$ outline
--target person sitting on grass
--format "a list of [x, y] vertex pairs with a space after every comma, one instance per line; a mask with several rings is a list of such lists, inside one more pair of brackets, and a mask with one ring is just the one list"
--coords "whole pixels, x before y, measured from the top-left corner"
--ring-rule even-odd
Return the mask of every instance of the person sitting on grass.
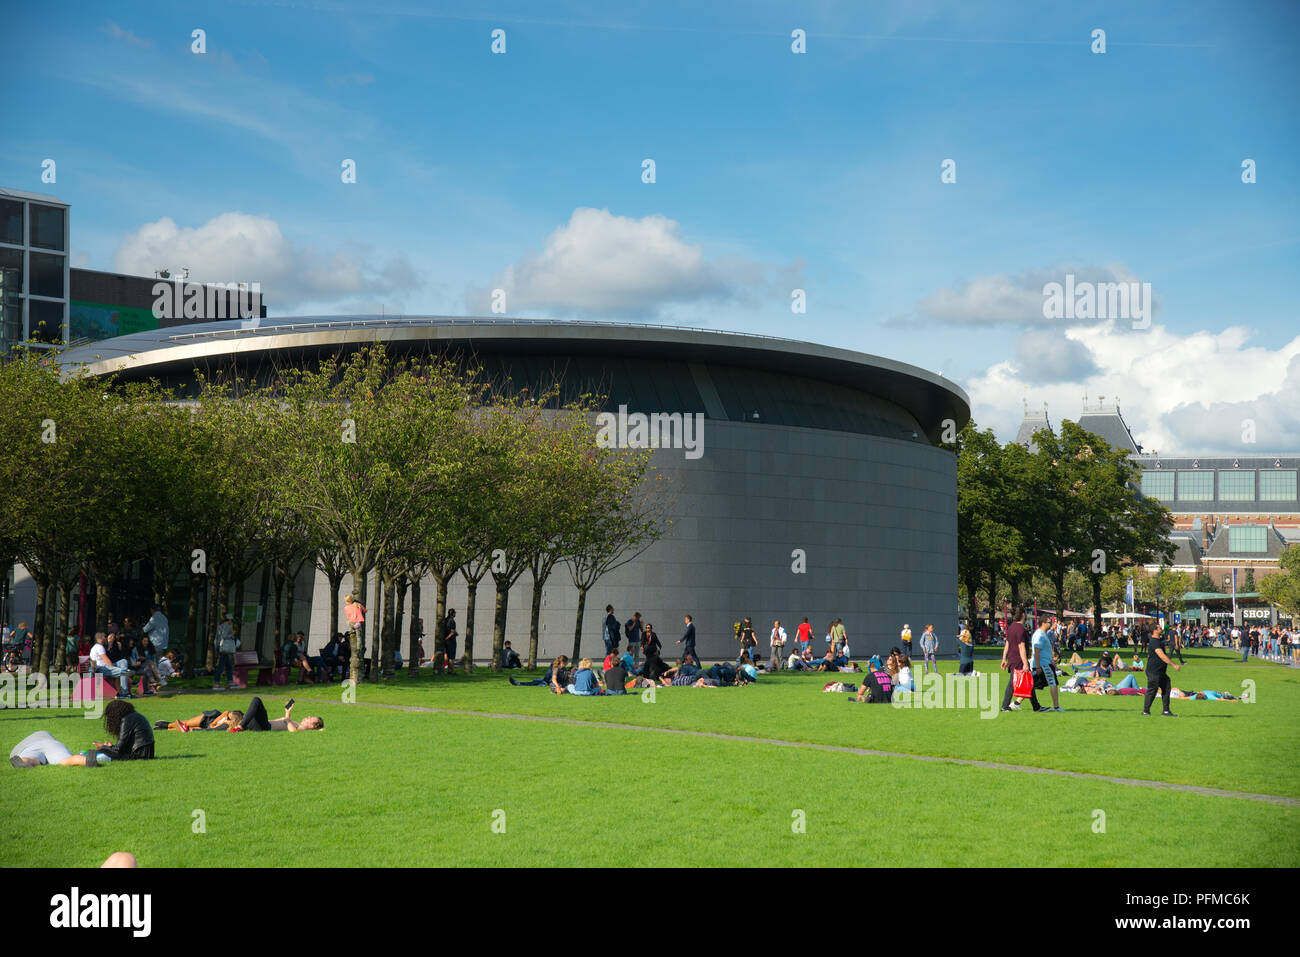
[[176, 652], [173, 650], [167, 650], [157, 662], [158, 672], [164, 683], [170, 678], [178, 674], [180, 670], [178, 666]]
[[133, 670], [137, 670], [146, 680], [149, 690], [156, 690], [163, 686], [164, 682], [157, 666], [157, 653], [148, 635], [142, 635], [132, 649], [130, 661]]
[[37, 767], [43, 765], [82, 766], [94, 766], [98, 763], [107, 763], [108, 759], [97, 761], [93, 752], [74, 754], [61, 742], [51, 736], [48, 732], [40, 730], [26, 737], [12, 749], [10, 759], [12, 766], [16, 768]]
[[893, 680], [895, 692], [914, 692], [915, 688], [912, 678], [910, 657], [906, 653], [899, 652], [896, 656], [891, 656], [890, 667], [890, 673]]
[[243, 717], [243, 712], [238, 710], [220, 711], [213, 709], [202, 713], [191, 718], [170, 722], [160, 720], [154, 724], [155, 730], [167, 730], [185, 732], [196, 730], [226, 730], [239, 724]]
[[578, 668], [573, 675], [571, 682], [564, 688], [570, 695], [589, 696], [602, 694], [600, 684], [592, 668], [592, 661], [588, 658], [583, 658], [579, 663]]
[[529, 680], [520, 680], [512, 676], [507, 676], [510, 684], [517, 687], [528, 686], [549, 686], [554, 687], [554, 681], [555, 671], [567, 663], [567, 658], [562, 655], [555, 659], [542, 677]]
[[971, 675], [973, 671], [973, 657], [974, 647], [971, 633], [968, 628], [964, 627], [958, 636], [958, 675]]
[[260, 697], [255, 696], [251, 700], [239, 723], [229, 728], [230, 731], [285, 731], [292, 732], [324, 729], [323, 720], [316, 716], [307, 716], [300, 722], [295, 722], [291, 716], [293, 705], [292, 699], [286, 706], [283, 718], [270, 719]]
[[572, 677], [572, 673], [567, 656], [561, 655], [554, 662], [549, 678], [551, 689], [556, 694], [565, 694]]
[[129, 701], [115, 699], [105, 706], [103, 720], [104, 729], [116, 738], [115, 742], [97, 743], [94, 747], [101, 757], [107, 756], [111, 760], [145, 760], [154, 758], [154, 738], [153, 731], [144, 715], [140, 714]]
[[605, 667], [603, 674], [603, 681], [606, 694], [614, 695], [626, 694], [625, 686], [629, 678], [629, 671], [622, 658], [614, 657], [612, 661]]
[[502, 667], [505, 669], [518, 669], [522, 668], [522, 662], [518, 653], [512, 649], [510, 641], [504, 641], [502, 656]]

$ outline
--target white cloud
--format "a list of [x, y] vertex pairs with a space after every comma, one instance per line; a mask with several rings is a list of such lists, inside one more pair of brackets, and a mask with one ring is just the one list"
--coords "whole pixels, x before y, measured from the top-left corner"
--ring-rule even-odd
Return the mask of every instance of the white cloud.
[[153, 46], [152, 41], [141, 37], [111, 21], [109, 21], [104, 28], [104, 32], [111, 37], [141, 49], [147, 49]]
[[[1004, 360], [966, 384], [977, 424], [993, 428], [1005, 441], [1013, 437], [1022, 417], [1024, 399], [1036, 409], [1046, 402], [1054, 425], [1066, 418], [1077, 421], [1085, 392], [1090, 399], [1119, 400], [1125, 418], [1138, 442], [1147, 450], [1167, 454], [1186, 453], [1255, 454], [1291, 452], [1300, 446], [1300, 335], [1276, 349], [1251, 345], [1251, 330], [1238, 326], [1181, 336], [1160, 324], [1136, 333], [1128, 322], [1109, 322], [1061, 331], [1074, 345], [1065, 348], [1096, 368], [1093, 373], [1070, 381], [1031, 362]], [[1256, 442], [1243, 442], [1243, 420], [1254, 420]]]
[[658, 214], [638, 219], [613, 215], [607, 209], [576, 208], [567, 222], [549, 234], [540, 253], [532, 254], [505, 268], [488, 287], [471, 290], [468, 299], [471, 312], [490, 314], [492, 289], [505, 289], [508, 315], [531, 313], [592, 315], [613, 318], [657, 319], [673, 304], [707, 301], [748, 301], [784, 276], [787, 281], [800, 270], [798, 264], [775, 268], [738, 257], [707, 258], [701, 246], [684, 241], [679, 223]]
[[191, 280], [211, 282], [259, 282], [270, 313], [284, 315], [308, 305], [340, 308], [338, 304], [400, 294], [421, 285], [413, 268], [401, 257], [378, 263], [371, 249], [356, 243], [326, 251], [290, 242], [273, 219], [229, 211], [197, 227], [179, 227], [169, 216], [144, 225], [126, 237], [114, 254], [114, 268], [124, 273], [151, 276], [156, 269], [189, 267]]
[[995, 274], [976, 277], [954, 288], [940, 289], [918, 302], [912, 314], [895, 318], [893, 324], [921, 320], [955, 324], [978, 325], [1004, 324], [1050, 326], [1063, 324], [1063, 320], [1049, 319], [1044, 316], [1044, 287], [1049, 283], [1065, 284], [1067, 275], [1073, 275], [1076, 283], [1138, 282], [1138, 277], [1121, 265], [1101, 267], [1089, 266], [1059, 265], [1022, 272], [1014, 275]]

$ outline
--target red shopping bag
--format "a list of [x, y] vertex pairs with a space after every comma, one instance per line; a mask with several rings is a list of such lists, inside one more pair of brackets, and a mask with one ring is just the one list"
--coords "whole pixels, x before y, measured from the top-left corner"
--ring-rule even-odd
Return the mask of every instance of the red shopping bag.
[[1023, 669], [1015, 669], [1013, 673], [1013, 696], [1019, 698], [1027, 698], [1031, 696], [1034, 688], [1033, 677], [1030, 671]]

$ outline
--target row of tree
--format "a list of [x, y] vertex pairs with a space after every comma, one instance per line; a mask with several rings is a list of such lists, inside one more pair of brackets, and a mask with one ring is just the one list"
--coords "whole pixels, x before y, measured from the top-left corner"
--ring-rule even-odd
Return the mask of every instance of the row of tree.
[[[1123, 569], [1140, 565], [1168, 563], [1175, 549], [1167, 537], [1173, 526], [1170, 512], [1156, 500], [1139, 494], [1140, 471], [1124, 451], [1113, 448], [1101, 438], [1066, 419], [1057, 434], [1045, 429], [1033, 436], [1033, 450], [1015, 442], [1002, 445], [990, 431], [969, 422], [951, 446], [957, 455], [958, 491], [958, 578], [970, 610], [977, 609], [982, 592], [991, 628], [1004, 585], [1012, 605], [1047, 595], [1053, 609], [1092, 605], [1095, 629], [1100, 630], [1103, 606], [1124, 583]], [[1163, 596], [1170, 599], [1179, 586], [1168, 577], [1161, 583]], [[1047, 590], [1030, 592], [1036, 581]]]
[[[166, 608], [173, 584], [189, 576], [187, 671], [210, 657], [222, 609], [243, 609], [245, 581], [262, 568], [271, 569], [276, 606], [274, 633], [280, 643], [282, 599], [304, 567], [319, 567], [331, 583], [331, 622], [339, 622], [338, 594], [346, 576], [363, 605], [371, 573], [378, 582], [368, 625], [373, 676], [390, 675], [405, 620], [409, 625], [409, 667], [416, 669], [421, 579], [436, 581], [434, 658], [441, 661], [448, 585], [460, 574], [469, 586], [463, 664], [472, 662], [478, 585], [490, 577], [495, 605], [491, 660], [499, 668], [512, 586], [528, 573], [533, 586], [528, 661], [536, 662], [542, 586], [562, 566], [580, 593], [573, 643], [576, 658], [588, 591], [602, 575], [637, 556], [666, 533], [671, 493], [645, 450], [599, 447], [591, 421], [598, 396], [560, 403], [556, 387], [539, 395], [507, 383], [486, 383], [476, 373], [432, 357], [395, 357], [374, 346], [306, 369], [282, 370], [271, 384], [201, 379], [197, 400], [179, 401], [159, 387], [64, 374], [44, 356], [18, 355], [0, 366], [0, 567], [20, 560], [36, 581], [39, 668], [62, 667], [63, 645], [55, 636], [71, 629], [74, 589], [83, 574], [96, 583], [97, 631], [105, 628], [112, 583], [128, 563], [147, 558], [153, 567], [155, 599]], [[352, 677], [359, 681], [368, 647], [353, 642]], [[198, 635], [203, 600], [208, 604], [206, 636]]]

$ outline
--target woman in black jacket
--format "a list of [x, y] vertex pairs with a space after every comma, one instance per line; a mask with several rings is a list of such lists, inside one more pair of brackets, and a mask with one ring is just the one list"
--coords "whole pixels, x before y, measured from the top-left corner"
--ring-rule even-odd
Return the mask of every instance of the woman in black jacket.
[[154, 758], [154, 735], [147, 719], [135, 709], [129, 701], [117, 699], [109, 702], [105, 708], [103, 718], [105, 730], [116, 738], [116, 743], [104, 743], [95, 745], [95, 752], [106, 756], [115, 761], [149, 759]]

